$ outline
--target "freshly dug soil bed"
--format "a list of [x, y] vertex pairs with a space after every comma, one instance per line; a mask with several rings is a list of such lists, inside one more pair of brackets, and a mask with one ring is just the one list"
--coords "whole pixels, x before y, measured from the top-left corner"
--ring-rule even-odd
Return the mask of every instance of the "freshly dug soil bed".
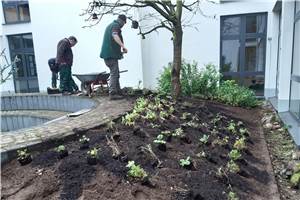
[[[233, 107], [213, 102], [190, 99], [183, 99], [174, 105], [175, 110], [173, 116], [163, 121], [159, 120], [153, 121], [138, 119], [135, 128], [123, 125], [120, 118], [116, 123], [115, 127], [119, 134], [115, 138], [115, 131], [110, 131], [105, 127], [87, 131], [85, 135], [90, 138], [89, 148], [99, 148], [99, 157], [96, 165], [88, 165], [86, 157], [88, 149], [80, 150], [78, 140], [63, 142], [70, 155], [62, 159], [58, 159], [57, 154], [53, 149], [42, 149], [38, 152], [33, 153], [33, 161], [29, 164], [21, 167], [16, 159], [3, 166], [1, 174], [2, 182], [2, 187], [1, 199], [29, 200], [36, 199], [62, 199], [67, 200], [84, 199], [88, 200], [97, 199], [105, 200], [111, 199], [125, 200], [129, 199], [148, 200], [190, 199], [197, 200], [226, 200], [229, 191], [234, 191], [241, 200], [255, 199], [266, 200], [277, 199], [277, 195], [274, 185], [268, 154], [261, 132], [259, 108], [251, 110]], [[228, 173], [226, 178], [215, 175], [221, 166], [225, 168], [228, 161], [228, 154], [233, 147], [236, 136], [228, 131], [227, 127], [232, 119], [234, 122], [243, 121], [242, 127], [246, 127], [251, 134], [247, 140], [247, 151], [242, 152], [242, 160], [237, 162], [241, 170], [238, 174]], [[165, 152], [158, 149], [153, 141], [161, 131], [169, 130], [173, 131], [192, 119], [181, 119], [183, 112], [188, 112], [197, 118], [198, 127], [184, 126], [185, 139], [174, 137], [167, 143]], [[149, 175], [150, 183], [145, 184], [128, 177], [126, 165], [128, 160], [132, 160], [143, 168]], [[112, 147], [106, 142], [113, 134], [119, 151], [123, 153], [117, 158], [113, 157]], [[186, 159], [190, 155], [193, 165], [192, 169], [185, 169], [179, 165], [179, 159]], [[223, 146], [214, 144], [215, 139], [225, 137], [229, 137], [228, 144]], [[158, 169], [158, 160], [146, 150], [148, 144], [151, 144], [153, 152], [161, 163]], [[205, 134], [210, 136], [207, 144], [203, 144], [198, 140]], [[218, 113], [222, 117], [215, 127], [212, 121]], [[199, 152], [205, 152], [206, 157], [199, 156]], [[214, 129], [218, 131], [214, 134], [210, 133]], [[153, 128], [153, 124], [160, 126]]]

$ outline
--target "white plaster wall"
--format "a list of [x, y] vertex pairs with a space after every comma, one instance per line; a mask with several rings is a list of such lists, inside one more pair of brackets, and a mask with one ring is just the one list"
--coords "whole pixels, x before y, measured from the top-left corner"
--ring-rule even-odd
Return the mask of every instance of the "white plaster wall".
[[[74, 58], [73, 73], [85, 73], [109, 71], [102, 60], [99, 57], [104, 31], [107, 25], [117, 17], [108, 16], [102, 20], [101, 23], [91, 28], [83, 28], [81, 27], [89, 24], [83, 20], [86, 18], [78, 15], [87, 7], [89, 1], [71, 0], [47, 0], [43, 1], [35, 0], [30, 0], [31, 14], [33, 31], [34, 46], [35, 50], [40, 90], [44, 90], [51, 84], [50, 72], [47, 63], [48, 58], [56, 55], [56, 45], [60, 39], [73, 35], [78, 39], [78, 44], [73, 49]], [[121, 75], [121, 86], [133, 86], [137, 85], [138, 81], [142, 79], [141, 64], [140, 41], [136, 30], [130, 28], [130, 23], [127, 23], [123, 29], [123, 36], [129, 52], [120, 63], [120, 70], [127, 69], [130, 71]], [[74, 80], [78, 83], [80, 82], [74, 76]]]
[[[200, 67], [208, 63], [212, 63], [219, 66], [220, 52], [220, 16], [226, 15], [242, 14], [260, 12], [268, 12], [268, 28], [267, 33], [269, 38], [272, 25], [271, 15], [274, 4], [273, 0], [268, 1], [241, 1], [239, 2], [235, 1], [218, 4], [214, 4], [204, 1], [201, 6], [203, 13], [209, 17], [204, 17], [203, 15], [199, 14], [194, 17], [191, 23], [197, 23], [196, 28], [197, 26], [198, 31], [192, 28], [188, 28], [184, 29], [183, 44], [183, 58], [184, 58], [190, 61], [194, 60], [198, 62]], [[144, 86], [152, 88], [155, 88], [157, 84], [157, 78], [162, 70], [162, 66], [165, 66], [168, 62], [172, 61], [172, 48], [171, 33], [162, 29], [159, 33], [153, 33], [150, 35], [146, 36], [146, 39], [142, 41], [143, 74], [144, 80]], [[266, 57], [266, 71], [269, 70], [270, 64], [269, 53], [270, 45], [268, 41], [266, 49], [267, 50]], [[265, 86], [269, 87], [271, 79], [266, 78]], [[141, 16], [145, 11], [141, 11]]]
[[[51, 86], [51, 74], [47, 62], [50, 57], [56, 56], [56, 47], [59, 40], [72, 35], [76, 36], [78, 43], [73, 49], [74, 58], [74, 62], [72, 70], [74, 74], [79, 73], [88, 73], [105, 71], [109, 72], [102, 59], [99, 57], [104, 31], [107, 25], [113, 21], [116, 17], [110, 16], [105, 17], [98, 25], [90, 28], [81, 28], [89, 23], [85, 22], [85, 17], [79, 16], [87, 6], [89, 1], [73, 0], [29, 0], [30, 13], [31, 17], [31, 23], [11, 25], [2, 25], [4, 37], [2, 39], [4, 46], [8, 48], [6, 35], [32, 32], [39, 84], [40, 92], [46, 91], [47, 87]], [[140, 38], [137, 34], [137, 30], [130, 28], [131, 24], [130, 22], [122, 29], [126, 47], [128, 48], [129, 52], [124, 59], [120, 61], [120, 70], [130, 70], [121, 75], [121, 86], [137, 86], [139, 80], [142, 80], [142, 70]], [[4, 85], [1, 91], [14, 90], [13, 82]], [[73, 77], [77, 84], [81, 84], [75, 77]], [[136, 15], [133, 10], [132, 15]]]

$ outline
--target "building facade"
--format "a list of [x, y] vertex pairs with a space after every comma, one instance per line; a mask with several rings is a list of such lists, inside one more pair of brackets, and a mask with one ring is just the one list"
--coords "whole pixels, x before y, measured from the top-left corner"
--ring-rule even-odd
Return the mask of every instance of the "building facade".
[[[202, 14], [196, 14], [190, 23], [198, 28], [184, 28], [183, 45], [183, 58], [189, 61], [197, 61], [201, 67], [209, 63], [218, 66], [225, 79], [234, 79], [240, 84], [254, 89], [258, 95], [269, 99], [280, 114], [285, 123], [292, 125], [291, 132], [297, 144], [300, 145], [300, 40], [300, 1], [285, 0], [281, 1], [271, 0], [238, 0], [234, 1], [220, 1], [215, 4], [203, 1], [201, 5]], [[112, 21], [115, 17], [107, 16], [98, 24], [89, 28], [81, 28], [89, 24], [81, 14], [87, 6], [87, 2], [78, 0], [28, 0], [16, 1], [2, 1], [2, 9], [0, 9], [0, 39], [1, 49], [6, 48], [7, 57], [12, 58], [16, 56], [22, 60], [17, 64], [19, 69], [12, 79], [1, 85], [1, 92], [43, 92], [51, 83], [51, 74], [46, 62], [49, 58], [55, 56], [57, 42], [64, 37], [75, 35], [79, 42], [74, 48], [74, 60], [73, 73], [84, 73], [108, 71], [99, 56], [103, 33], [106, 25]], [[157, 78], [162, 70], [172, 59], [172, 34], [164, 30], [148, 35], [142, 40], [135, 30], [126, 25], [123, 31], [125, 42], [129, 52], [120, 63], [121, 69], [128, 69], [127, 73], [121, 74], [121, 86], [131, 86], [136, 87], [141, 80], [143, 87], [154, 89], [157, 84]], [[142, 17], [150, 11], [146, 9], [133, 10], [131, 14], [134, 18]], [[185, 17], [189, 13], [184, 13]]]

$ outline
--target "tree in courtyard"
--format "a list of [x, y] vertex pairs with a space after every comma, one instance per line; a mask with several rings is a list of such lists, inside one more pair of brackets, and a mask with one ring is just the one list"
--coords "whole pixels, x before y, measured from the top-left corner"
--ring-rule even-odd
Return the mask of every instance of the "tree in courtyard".
[[20, 61], [19, 60], [16, 56], [12, 62], [9, 62], [5, 54], [5, 49], [3, 49], [0, 54], [0, 73], [1, 71], [0, 78], [0, 84], [2, 84], [11, 78], [11, 77], [16, 70], [15, 64]]
[[[134, 8], [148, 8], [151, 10], [142, 16], [139, 20], [139, 25], [148, 20], [151, 20], [151, 26], [148, 22], [143, 26], [139, 26], [139, 33], [144, 39], [146, 34], [147, 35], [159, 29], [166, 29], [172, 33], [173, 49], [173, 61], [171, 73], [172, 90], [171, 92], [173, 97], [177, 98], [180, 94], [181, 89], [180, 84], [180, 73], [182, 61], [182, 50], [183, 28], [187, 26], [192, 26], [191, 21], [192, 18], [198, 11], [203, 14], [200, 8], [201, 0], [192, 0], [188, 1], [176, 0], [136, 0], [134, 1], [118, 0], [114, 2], [109, 0], [95, 0], [89, 3], [88, 7], [83, 14], [88, 16], [87, 20], [93, 20], [97, 21], [94, 25], [100, 22], [104, 15], [110, 14], [115, 15], [124, 14], [128, 16], [129, 11]], [[186, 19], [182, 17], [184, 11], [188, 11], [189, 15]], [[137, 21], [133, 21], [133, 25], [138, 23]], [[133, 19], [129, 15], [129, 19]]]

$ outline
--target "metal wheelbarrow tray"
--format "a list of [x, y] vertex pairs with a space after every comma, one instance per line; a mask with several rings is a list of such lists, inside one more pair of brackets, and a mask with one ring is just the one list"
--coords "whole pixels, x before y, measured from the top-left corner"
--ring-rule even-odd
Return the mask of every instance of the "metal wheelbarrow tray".
[[[100, 85], [102, 89], [104, 85], [105, 86], [108, 87], [108, 82], [110, 74], [104, 71], [105, 72], [98, 73], [80, 74], [73, 74], [77, 79], [81, 81], [81, 91], [86, 94], [90, 96], [93, 91], [92, 85]], [[120, 71], [120, 73], [126, 72], [129, 70], [123, 70], [125, 71]]]

